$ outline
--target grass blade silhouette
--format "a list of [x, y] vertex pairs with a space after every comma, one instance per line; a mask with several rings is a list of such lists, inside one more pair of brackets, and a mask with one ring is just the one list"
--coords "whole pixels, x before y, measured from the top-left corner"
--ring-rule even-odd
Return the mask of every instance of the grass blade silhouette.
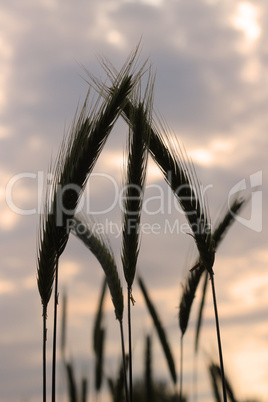
[[104, 271], [107, 284], [109, 288], [112, 300], [115, 310], [116, 319], [119, 321], [120, 331], [123, 363], [125, 379], [125, 389], [126, 401], [128, 401], [128, 394], [127, 379], [126, 366], [125, 351], [123, 327], [123, 313], [124, 307], [123, 292], [114, 256], [108, 241], [105, 237], [100, 235], [99, 232], [97, 236], [93, 231], [94, 226], [94, 222], [91, 218], [91, 221], [84, 216], [80, 215], [81, 216], [75, 216], [72, 223], [72, 233], [77, 236], [92, 253], [96, 257]]
[[96, 313], [94, 326], [93, 331], [93, 346], [95, 357], [95, 390], [97, 393], [100, 391], [102, 383], [103, 365], [104, 347], [105, 333], [105, 329], [102, 324], [103, 318], [103, 313], [104, 299], [106, 291], [107, 283], [105, 278], [101, 290], [101, 294], [97, 311]]
[[162, 325], [158, 315], [156, 309], [153, 304], [143, 281], [139, 276], [138, 282], [146, 303], [149, 312], [151, 316], [157, 333], [167, 362], [172, 380], [175, 386], [177, 381], [177, 377], [174, 360], [171, 351], [168, 341], [166, 333]]
[[81, 397], [81, 402], [87, 402], [88, 388], [88, 382], [86, 378], [83, 378], [82, 381], [81, 390], [82, 388]]
[[77, 390], [77, 386], [74, 373], [74, 368], [72, 363], [70, 363], [66, 362], [65, 365], [67, 376], [68, 387], [68, 391], [69, 401], [72, 402], [78, 402]]
[[222, 401], [219, 388], [218, 385], [218, 380], [216, 371], [215, 373], [215, 368], [213, 364], [211, 364], [210, 363], [209, 368], [210, 379], [213, 391], [215, 402], [222, 402]]
[[150, 402], [154, 400], [153, 391], [152, 367], [152, 338], [150, 335], [146, 336], [145, 359], [145, 376], [144, 374], [145, 381], [144, 388], [146, 392], [146, 394], [145, 398], [146, 402]]
[[[226, 385], [227, 393], [229, 397], [230, 402], [237, 402], [237, 397], [236, 399], [235, 394], [230, 382], [227, 377], [225, 377], [225, 381]], [[211, 362], [209, 366], [209, 368], [214, 374], [216, 382], [218, 379], [221, 380], [221, 371], [220, 366], [213, 362]]]

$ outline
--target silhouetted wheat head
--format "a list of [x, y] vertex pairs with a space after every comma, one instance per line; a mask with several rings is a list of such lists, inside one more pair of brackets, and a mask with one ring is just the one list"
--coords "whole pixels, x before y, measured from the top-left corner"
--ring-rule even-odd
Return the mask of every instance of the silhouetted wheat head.
[[146, 176], [148, 153], [148, 146], [150, 138], [150, 131], [147, 122], [151, 120], [153, 88], [153, 80], [149, 80], [145, 94], [143, 99], [137, 91], [132, 94], [133, 102], [136, 106], [132, 111], [129, 122], [130, 128], [128, 147], [128, 153], [125, 201], [124, 205], [123, 226], [123, 233], [122, 260], [125, 278], [130, 290], [135, 276], [137, 260], [139, 252], [139, 246], [140, 230], [139, 230]]
[[51, 191], [47, 192], [44, 204], [44, 213], [41, 218], [38, 248], [38, 263], [37, 278], [39, 291], [43, 305], [47, 305], [51, 294], [56, 262], [63, 251], [68, 240], [69, 234], [67, 223], [73, 216], [85, 185], [111, 130], [121, 111], [131, 91], [139, 79], [141, 72], [134, 75], [132, 69], [135, 59], [135, 51], [115, 79], [113, 85], [104, 101], [101, 104], [101, 94], [95, 105], [88, 112], [87, 99], [79, 116], [72, 125], [69, 136], [63, 140], [54, 169], [53, 180]]
[[[149, 151], [161, 170], [165, 179], [170, 186], [184, 211], [191, 228], [200, 256], [200, 261], [211, 274], [214, 273], [212, 269], [214, 262], [215, 254], [211, 231], [210, 219], [207, 206], [201, 191], [201, 187], [192, 164], [180, 148], [177, 140], [173, 141], [168, 131], [161, 122], [155, 123], [152, 118], [148, 119], [144, 110], [144, 124], [150, 132]], [[139, 104], [129, 97], [123, 108], [123, 116], [131, 128], [132, 122], [132, 117], [137, 111]], [[109, 61], [105, 60], [102, 63], [107, 74], [112, 82], [116, 79], [117, 71]], [[111, 89], [94, 78], [94, 82], [97, 89], [106, 99]]]
[[214, 262], [215, 255], [214, 244], [212, 237], [210, 219], [207, 206], [202, 193], [200, 184], [192, 164], [180, 147], [176, 138], [171, 136], [164, 126], [161, 122], [159, 129], [155, 123], [151, 133], [150, 151], [154, 159], [157, 163], [161, 170], [165, 179], [173, 191], [189, 223], [192, 233], [194, 239], [200, 255], [200, 263], [211, 273], [213, 273], [212, 269]]
[[[183, 335], [187, 328], [192, 305], [193, 301], [195, 297], [197, 288], [203, 273], [205, 269], [204, 265], [199, 265], [194, 270], [190, 270], [184, 286], [179, 308], [179, 324]], [[239, 212], [239, 211], [246, 201], [244, 200], [235, 199], [232, 204], [230, 208], [221, 219], [217, 225], [213, 233], [213, 238], [215, 250], [217, 249], [220, 243], [226, 234], [228, 229], [234, 221], [234, 215]]]

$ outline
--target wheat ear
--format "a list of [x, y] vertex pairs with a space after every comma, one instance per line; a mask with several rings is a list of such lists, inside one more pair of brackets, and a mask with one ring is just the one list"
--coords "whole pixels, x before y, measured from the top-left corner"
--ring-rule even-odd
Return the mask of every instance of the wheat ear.
[[128, 146], [128, 160], [127, 167], [126, 190], [124, 207], [123, 226], [123, 231], [122, 260], [125, 278], [128, 286], [131, 290], [135, 275], [137, 260], [139, 252], [139, 239], [140, 231], [139, 229], [143, 198], [146, 175], [148, 152], [147, 153], [150, 137], [150, 132], [147, 121], [151, 121], [153, 88], [153, 79], [149, 79], [147, 88], [143, 101], [140, 94], [133, 93], [133, 102], [136, 106], [132, 111], [129, 122], [130, 128]]
[[132, 71], [136, 55], [134, 51], [120, 72], [115, 79], [107, 97], [100, 106], [101, 95], [89, 113], [86, 101], [78, 118], [74, 122], [71, 128], [69, 137], [63, 140], [55, 165], [52, 186], [46, 196], [44, 212], [41, 218], [38, 248], [38, 258], [37, 281], [43, 306], [47, 306], [51, 293], [54, 279], [56, 260], [64, 250], [69, 236], [67, 221], [72, 218], [87, 180], [110, 133], [130, 93], [139, 79], [141, 71], [134, 75]]
[[[149, 149], [150, 153], [162, 172], [165, 179], [171, 188], [179, 202], [184, 212], [192, 230], [192, 234], [195, 240], [200, 256], [200, 260], [207, 270], [213, 274], [212, 266], [213, 267], [215, 255], [210, 226], [210, 219], [207, 206], [202, 194], [200, 184], [193, 166], [187, 158], [186, 153], [183, 154], [175, 138], [172, 139], [170, 134], [161, 122], [156, 123], [147, 119], [144, 124], [147, 124], [150, 135]], [[129, 98], [123, 109], [123, 116], [130, 126], [132, 117], [137, 109], [137, 105]], [[111, 64], [103, 64], [111, 80], [115, 79], [116, 75], [116, 71]], [[102, 94], [105, 98], [109, 93], [109, 88], [106, 87]], [[95, 80], [96, 86], [101, 85]]]
[[[165, 179], [173, 191], [188, 219], [200, 256], [200, 260], [207, 270], [213, 274], [212, 268], [214, 263], [215, 253], [210, 227], [210, 220], [207, 206], [201, 192], [201, 187], [197, 177], [193, 166], [187, 158], [181, 151], [177, 141], [175, 141], [176, 148], [173, 146], [171, 137], [167, 130], [161, 122], [157, 124], [147, 119], [146, 123], [150, 132], [149, 150], [153, 158], [161, 170]], [[132, 117], [137, 109], [137, 104], [134, 103], [130, 97], [123, 107], [123, 116], [130, 126], [132, 123]], [[103, 65], [111, 81], [116, 79], [117, 71], [109, 61], [104, 61]], [[102, 94], [106, 98], [109, 94], [109, 88], [99, 83], [95, 78], [94, 82], [96, 87]]]
[[211, 230], [210, 219], [207, 206], [202, 193], [200, 183], [198, 179], [193, 165], [187, 157], [186, 153], [182, 151], [176, 137], [172, 137], [161, 122], [159, 130], [156, 125], [152, 128], [150, 144], [150, 151], [154, 159], [160, 168], [163, 174], [165, 179], [170, 186], [187, 218], [198, 250], [201, 262], [210, 273], [213, 273], [212, 267], [214, 263], [215, 253]]
[[[187, 329], [192, 304], [195, 297], [197, 287], [203, 274], [205, 269], [203, 265], [199, 265], [196, 269], [192, 269], [189, 273], [185, 284], [183, 287], [183, 295], [182, 293], [179, 309], [179, 325], [183, 336]], [[231, 225], [234, 221], [234, 215], [239, 212], [243, 205], [245, 205], [245, 200], [235, 199], [232, 204], [230, 208], [221, 219], [217, 225], [213, 233], [213, 238], [215, 250], [216, 250], [227, 233], [227, 232]]]

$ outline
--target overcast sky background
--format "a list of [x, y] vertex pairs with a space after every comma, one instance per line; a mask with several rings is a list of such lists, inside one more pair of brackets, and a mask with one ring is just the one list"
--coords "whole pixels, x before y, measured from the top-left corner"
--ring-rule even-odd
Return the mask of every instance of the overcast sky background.
[[[1, 1], [0, 6], [0, 214], [1, 258], [0, 281], [0, 402], [41, 401], [42, 377], [41, 345], [42, 335], [42, 311], [36, 284], [36, 238], [39, 221], [39, 213], [22, 214], [18, 212], [38, 208], [38, 195], [51, 158], [55, 158], [63, 136], [71, 123], [78, 104], [83, 102], [89, 87], [83, 78], [87, 78], [82, 66], [98, 77], [106, 78], [97, 57], [106, 56], [118, 70], [142, 37], [141, 62], [149, 57], [156, 72], [155, 107], [164, 117], [172, 131], [182, 142], [195, 164], [198, 176], [205, 187], [213, 223], [234, 185], [245, 179], [247, 187], [243, 195], [251, 192], [250, 184], [259, 184], [263, 205], [261, 209], [259, 192], [242, 213], [245, 223], [235, 222], [216, 256], [215, 269], [226, 373], [232, 380], [238, 398], [255, 397], [266, 401], [268, 396], [268, 288], [267, 215], [268, 43], [268, 7], [266, 1], [197, 0], [165, 1], [71, 0]], [[181, 289], [195, 251], [192, 238], [183, 233], [176, 235], [164, 232], [165, 222], [179, 220], [179, 226], [186, 221], [173, 205], [169, 212], [166, 197], [164, 214], [143, 214], [144, 222], [160, 224], [160, 233], [143, 234], [138, 270], [144, 278], [170, 337], [170, 343], [179, 367], [179, 333], [177, 315]], [[93, 386], [91, 329], [103, 275], [96, 261], [76, 239], [72, 237], [60, 262], [60, 297], [66, 288], [68, 295], [68, 350], [76, 364], [77, 376], [87, 373]], [[95, 211], [102, 210], [114, 201], [116, 187], [122, 184], [122, 157], [126, 142], [127, 127], [120, 121], [109, 139], [94, 171], [88, 193]], [[205, 314], [205, 324], [201, 337], [200, 370], [198, 387], [201, 401], [211, 401], [211, 391], [205, 367], [209, 357], [218, 359], [211, 298], [209, 293]], [[142, 376], [144, 335], [153, 329], [138, 288], [134, 287], [133, 293], [137, 302], [134, 311], [134, 371]], [[113, 308], [107, 297], [106, 303], [108, 336], [106, 370], [116, 375], [120, 350], [118, 340], [119, 330], [114, 319]], [[192, 399], [193, 335], [193, 320], [185, 337], [185, 390]], [[151, 160], [147, 184], [160, 187], [149, 187], [146, 196], [153, 197], [161, 187], [167, 196], [169, 190]], [[157, 365], [156, 374], [169, 381], [166, 365], [154, 334], [154, 360]], [[99, 217], [102, 222], [112, 219], [117, 223], [121, 212], [117, 205], [112, 211]], [[120, 239], [109, 233], [120, 269]], [[51, 345], [52, 309], [49, 313], [48, 345]], [[59, 389], [65, 387], [59, 366]], [[148, 208], [156, 208], [156, 204], [148, 204]]]

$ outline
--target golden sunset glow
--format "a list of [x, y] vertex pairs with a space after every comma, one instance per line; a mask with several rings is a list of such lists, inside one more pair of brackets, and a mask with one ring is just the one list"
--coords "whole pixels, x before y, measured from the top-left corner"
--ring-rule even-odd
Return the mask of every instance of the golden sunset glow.
[[258, 21], [259, 12], [257, 7], [251, 3], [247, 2], [243, 2], [238, 5], [236, 14], [233, 20], [233, 23], [236, 28], [244, 33], [246, 41], [250, 44], [255, 42], [259, 38], [261, 34], [261, 30]]

